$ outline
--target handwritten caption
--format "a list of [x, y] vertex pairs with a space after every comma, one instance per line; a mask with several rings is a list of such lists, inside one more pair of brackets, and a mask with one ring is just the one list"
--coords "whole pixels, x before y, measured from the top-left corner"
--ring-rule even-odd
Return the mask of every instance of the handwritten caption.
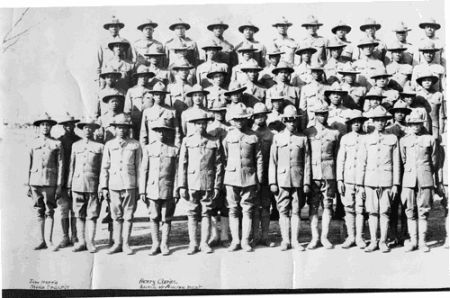
[[140, 278], [139, 283], [139, 288], [142, 289], [199, 289], [202, 287], [199, 285], [185, 285], [179, 284], [176, 280], [170, 279], [161, 278], [157, 279], [150, 279]]
[[65, 290], [69, 289], [69, 285], [59, 283], [58, 281], [54, 280], [42, 280], [30, 279], [29, 282], [30, 289], [37, 290]]

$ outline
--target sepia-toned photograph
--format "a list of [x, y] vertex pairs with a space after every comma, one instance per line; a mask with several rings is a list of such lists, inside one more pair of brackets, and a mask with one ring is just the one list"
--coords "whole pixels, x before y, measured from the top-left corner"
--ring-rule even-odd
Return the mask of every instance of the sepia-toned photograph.
[[25, 7], [0, 7], [0, 156], [1, 284], [4, 297], [38, 297], [325, 293], [408, 291], [450, 291], [446, 89], [446, 25], [444, 0], [343, 2], [301, 1], [246, 3], [150, 3], [144, 6], [102, 4], [97, 6]]

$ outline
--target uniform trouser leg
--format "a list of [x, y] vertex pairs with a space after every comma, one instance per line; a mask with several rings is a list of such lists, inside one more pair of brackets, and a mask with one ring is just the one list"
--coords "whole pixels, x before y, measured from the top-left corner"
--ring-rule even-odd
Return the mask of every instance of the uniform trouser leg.
[[444, 185], [444, 194], [446, 202], [446, 207], [445, 205], [446, 210], [446, 214], [445, 225], [446, 234], [444, 246], [445, 248], [449, 248], [449, 243], [448, 239], [449, 233], [449, 228], [450, 224], [449, 219], [448, 204], [448, 186], [446, 185]]
[[[61, 195], [61, 197], [57, 202], [59, 206], [61, 217], [61, 224], [63, 236], [61, 243], [58, 245], [61, 247], [65, 247], [69, 245], [70, 240], [68, 234], [69, 236], [70, 223], [71, 225], [70, 216], [70, 210], [71, 212], [70, 203], [70, 198], [67, 192], [63, 191]], [[74, 222], [72, 226], [76, 226], [76, 222]]]
[[211, 217], [205, 216], [203, 218], [202, 216], [201, 227], [201, 239], [200, 241], [201, 245], [207, 245], [207, 242], [210, 236], [211, 226]]
[[187, 254], [196, 252], [198, 248], [197, 235], [198, 222], [196, 218], [193, 216], [188, 216], [188, 224], [189, 244], [189, 250]]
[[347, 233], [348, 237], [346, 241], [350, 244], [355, 242], [355, 214], [356, 200], [357, 190], [355, 184], [345, 184], [345, 193], [342, 198], [342, 202], [344, 206], [345, 210], [345, 222], [347, 229]]
[[219, 222], [220, 216], [216, 215], [211, 217], [211, 234], [210, 238], [208, 242], [210, 245], [220, 240]]
[[221, 241], [227, 241], [229, 240], [230, 226], [229, 221], [229, 217], [227, 216], [221, 216], [220, 219], [220, 229], [221, 227], [220, 233], [220, 237]]
[[73, 243], [78, 242], [78, 232], [77, 234], [78, 229], [77, 224], [77, 220], [72, 210], [70, 213], [71, 218], [70, 216], [71, 235], [71, 239]]
[[151, 252], [150, 252], [152, 255], [157, 253], [158, 252], [159, 252], [160, 243], [159, 234], [159, 222], [156, 220], [151, 220], [151, 226], [150, 224], [151, 231], [152, 245]]
[[96, 230], [97, 222], [97, 218], [93, 219], [88, 219], [86, 222], [86, 240], [88, 248], [90, 251], [91, 252], [95, 252], [96, 250], [95, 242]]
[[399, 239], [398, 226], [399, 215], [400, 199], [400, 194], [395, 197], [393, 197], [391, 208], [390, 223], [389, 229], [390, 233], [390, 236], [391, 240], [395, 240], [394, 241]]
[[366, 197], [366, 202], [365, 206], [367, 211], [369, 215], [369, 219], [368, 219], [370, 235], [370, 242], [371, 240], [370, 246], [375, 247], [377, 246], [377, 236], [379, 221], [379, 215], [378, 217], [379, 209], [379, 205], [378, 198], [377, 189], [372, 187], [365, 187]]
[[256, 245], [256, 242], [260, 240], [259, 234], [261, 223], [261, 208], [258, 207], [260, 206], [255, 206], [253, 213], [253, 217], [252, 222], [253, 220], [252, 235], [253, 241]]
[[46, 215], [45, 220], [45, 231], [44, 233], [45, 237], [45, 241], [48, 247], [54, 249], [52, 250], [56, 250], [57, 247], [55, 246], [54, 248], [53, 243], [53, 232], [54, 220], [53, 216]]
[[133, 225], [132, 220], [124, 220], [123, 225], [123, 233], [122, 237], [123, 241], [123, 251], [128, 254], [132, 254], [133, 252], [134, 251], [130, 248], [129, 244], [131, 236], [132, 228]]
[[167, 222], [163, 222], [161, 229], [162, 229], [161, 234], [161, 246], [160, 246], [162, 254], [164, 255], [168, 255], [170, 253], [169, 248], [169, 240], [171, 229], [171, 222], [169, 221], [165, 221]]
[[261, 240], [263, 241], [267, 241], [269, 237], [268, 234], [269, 234], [270, 220], [270, 210], [267, 208], [263, 208], [261, 211]]

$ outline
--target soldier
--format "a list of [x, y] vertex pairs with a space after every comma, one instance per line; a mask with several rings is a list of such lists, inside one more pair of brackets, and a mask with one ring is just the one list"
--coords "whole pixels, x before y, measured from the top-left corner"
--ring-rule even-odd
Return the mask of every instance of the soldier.
[[116, 137], [105, 144], [101, 168], [99, 187], [102, 191], [103, 197], [110, 202], [111, 214], [113, 221], [113, 227], [114, 245], [107, 251], [108, 255], [124, 251], [127, 254], [133, 254], [133, 250], [129, 246], [129, 242], [132, 229], [132, 221], [136, 207], [136, 203], [139, 173], [142, 155], [142, 151], [138, 141], [129, 138], [129, 131], [132, 126], [131, 120], [124, 113], [115, 118], [111, 125], [116, 128]]
[[133, 125], [132, 131], [134, 139], [139, 140], [139, 131], [141, 126], [141, 122], [143, 110], [151, 106], [152, 102], [150, 98], [143, 96], [146, 92], [150, 91], [147, 86], [149, 79], [153, 77], [154, 73], [150, 71], [145, 65], [141, 65], [137, 68], [137, 72], [132, 76], [137, 78], [137, 85], [129, 89], [126, 94], [124, 106], [124, 113], [130, 114]]
[[[62, 180], [61, 184], [62, 188], [61, 196], [57, 202], [60, 208], [61, 214], [61, 225], [63, 233], [62, 241], [58, 244], [59, 248], [64, 248], [78, 242], [76, 222], [75, 215], [73, 209], [73, 200], [70, 191], [67, 191], [66, 186], [69, 174], [70, 159], [72, 148], [72, 144], [81, 139], [79, 136], [75, 134], [75, 124], [81, 120], [75, 118], [67, 112], [65, 116], [58, 124], [63, 126], [64, 134], [57, 139], [61, 142], [63, 153], [62, 168], [63, 166]], [[71, 240], [69, 237], [69, 228], [71, 231]]]
[[[405, 87], [403, 91], [399, 93], [400, 95], [400, 99], [405, 102], [407, 109], [408, 107], [411, 111], [416, 110], [418, 110], [414, 113], [420, 113], [423, 115], [420, 117], [425, 117], [426, 119], [428, 113], [424, 104], [417, 101], [416, 96], [416, 92], [410, 87]], [[423, 125], [423, 130], [428, 133], [430, 133], [430, 131], [426, 129]]]
[[241, 54], [239, 64], [235, 66], [232, 68], [230, 81], [238, 81], [242, 83], [246, 82], [247, 78], [246, 74], [241, 70], [242, 66], [250, 62], [257, 64], [258, 64], [257, 60], [254, 59], [257, 49], [251, 43], [248, 43], [241, 45], [237, 52]]
[[176, 22], [169, 26], [170, 30], [175, 32], [175, 36], [167, 41], [165, 44], [166, 56], [168, 60], [167, 65], [174, 63], [177, 59], [173, 48], [177, 48], [181, 45], [184, 45], [187, 49], [186, 58], [190, 64], [196, 67], [199, 61], [199, 53], [196, 42], [190, 38], [186, 36], [186, 31], [190, 29], [191, 26], [180, 18], [178, 18]]
[[441, 65], [434, 62], [435, 54], [440, 51], [432, 41], [424, 41], [419, 47], [419, 52], [421, 52], [422, 56], [421, 62], [413, 68], [412, 79], [412, 83], [414, 88], [418, 91], [421, 89], [419, 84], [416, 83], [417, 78], [421, 73], [426, 72], [430, 72], [438, 78], [439, 80], [434, 83], [433, 86], [434, 90], [442, 92], [445, 88], [444, 89], [445, 84], [441, 83], [443, 82], [445, 75], [445, 68]]
[[229, 109], [234, 106], [243, 104], [243, 93], [246, 89], [248, 87], [243, 86], [240, 82], [235, 81], [231, 83], [228, 91], [224, 92], [224, 94], [228, 99], [229, 104], [228, 102], [227, 108]]
[[318, 103], [324, 101], [324, 92], [327, 87], [325, 84], [323, 77], [324, 75], [324, 69], [318, 65], [313, 65], [311, 68], [311, 81], [301, 89], [300, 96], [300, 101], [299, 105], [300, 109], [307, 112], [307, 118], [305, 123], [306, 127], [311, 126], [313, 122], [314, 116], [313, 107]]
[[[227, 159], [224, 177], [224, 183], [226, 187], [226, 195], [229, 211], [229, 217], [232, 240], [229, 250], [234, 251], [242, 247], [245, 251], [250, 252], [254, 250], [249, 244], [252, 228], [252, 218], [254, 207], [256, 194], [259, 189], [259, 184], [262, 180], [263, 170], [263, 163], [260, 145], [257, 135], [249, 129], [246, 123], [247, 119], [251, 116], [246, 110], [245, 105], [241, 104], [228, 109], [227, 117], [233, 127], [228, 133], [223, 142], [225, 157]], [[240, 210], [242, 210], [242, 241], [240, 241], [240, 224], [239, 222]]]
[[[398, 100], [399, 96], [399, 92], [396, 90], [390, 88], [388, 84], [391, 75], [387, 73], [385, 69], [379, 71], [377, 70], [371, 77], [371, 78], [374, 82], [374, 86], [371, 88], [376, 89], [380, 89], [382, 94], [384, 97], [382, 104], [386, 109], [390, 109], [395, 103]], [[364, 106], [364, 111], [367, 111], [367, 106]]]
[[379, 44], [378, 42], [371, 39], [366, 39], [361, 40], [357, 46], [360, 50], [360, 58], [353, 63], [353, 65], [360, 73], [358, 77], [357, 82], [368, 89], [372, 86], [373, 82], [369, 80], [375, 71], [384, 69], [384, 65], [382, 61], [377, 58], [374, 53], [375, 49]]
[[175, 82], [168, 85], [169, 99], [169, 106], [175, 109], [177, 118], [180, 119], [183, 111], [192, 106], [192, 99], [186, 96], [186, 93], [192, 89], [192, 85], [187, 80], [189, 73], [193, 66], [186, 61], [183, 63], [180, 62], [176, 64], [171, 68], [176, 72]]
[[275, 76], [275, 80], [276, 84], [269, 89], [267, 94], [266, 104], [270, 110], [271, 106], [270, 98], [283, 94], [285, 100], [284, 105], [291, 104], [295, 106], [295, 107], [299, 107], [300, 99], [300, 89], [290, 84], [290, 77], [294, 70], [290, 65], [283, 61], [282, 61], [271, 71]]
[[[448, 172], [447, 174], [448, 167], [447, 142], [447, 136], [446, 125], [444, 128], [444, 132], [441, 136], [439, 152], [439, 168], [438, 175], [439, 191], [443, 197], [443, 204], [445, 208], [445, 227], [446, 235], [445, 240], [444, 247], [448, 249], [449, 247], [449, 242], [448, 238], [450, 225], [449, 223], [448, 200], [449, 199], [448, 194]], [[445, 121], [447, 116], [444, 116]]]
[[125, 97], [120, 91], [116, 90], [111, 90], [111, 93], [104, 95], [102, 101], [108, 105], [108, 111], [103, 115], [98, 118], [98, 124], [100, 125], [100, 129], [97, 130], [96, 135], [96, 140], [100, 142], [105, 143], [115, 137], [115, 129], [111, 124], [116, 116], [123, 112], [119, 109], [123, 106], [123, 102]]
[[285, 126], [282, 121], [283, 107], [285, 106], [283, 106], [285, 99], [284, 95], [281, 92], [277, 94], [273, 94], [270, 99], [271, 103], [271, 111], [267, 116], [267, 126], [275, 133], [277, 133], [283, 130], [284, 130]]
[[[440, 38], [436, 36], [436, 31], [440, 29], [441, 25], [433, 18], [425, 18], [420, 24], [419, 22], [419, 26], [424, 32], [424, 36], [421, 38], [420, 43], [426, 43], [431, 42], [435, 44], [437, 49], [439, 49], [434, 56], [432, 62], [440, 65], [445, 66], [445, 58], [444, 50], [445, 44]], [[424, 57], [419, 53], [421, 52], [416, 52], [416, 59], [419, 64], [424, 60]]]
[[247, 87], [244, 93], [244, 104], [248, 107], [253, 107], [256, 103], [260, 102], [264, 104], [266, 101], [266, 89], [258, 83], [258, 78], [259, 72], [263, 69], [254, 61], [251, 60], [242, 64], [241, 71], [244, 72], [247, 78], [243, 85]]
[[[344, 49], [343, 50], [343, 56], [347, 57], [350, 62], [357, 59], [358, 53], [358, 49], [355, 49], [353, 43], [348, 40], [346, 36], [348, 35], [351, 30], [351, 26], [341, 20], [331, 28], [331, 31], [334, 35], [331, 40], [330, 40], [328, 45], [331, 43], [341, 43], [345, 45]], [[328, 53], [327, 57], [329, 58], [331, 53]]]
[[212, 84], [211, 86], [204, 89], [209, 92], [207, 100], [206, 107], [209, 108], [218, 104], [226, 104], [226, 99], [224, 94], [227, 90], [225, 87], [225, 78], [228, 74], [226, 69], [218, 65], [213, 67], [212, 67], [206, 76], [211, 82]]
[[121, 73], [111, 68], [104, 68], [101, 73], [100, 76], [104, 83], [104, 85], [99, 91], [97, 95], [97, 101], [96, 116], [97, 118], [101, 116], [106, 113], [108, 109], [106, 104], [102, 100], [105, 95], [113, 93], [118, 91], [124, 94], [127, 93], [123, 90], [118, 89], [117, 82], [121, 77]]
[[[401, 59], [405, 64], [412, 65], [416, 63], [413, 58], [414, 52], [413, 45], [407, 41], [408, 32], [413, 29], [408, 28], [404, 22], [400, 22], [394, 27], [393, 31], [396, 35], [396, 41], [392, 44], [395, 44], [398, 49], [406, 49], [401, 51]], [[387, 49], [388, 52], [386, 56], [386, 64], [393, 61], [393, 57], [392, 56], [393, 52], [391, 50]]]
[[108, 43], [109, 49], [113, 52], [113, 56], [108, 60], [104, 61], [104, 68], [111, 68], [121, 73], [121, 78], [119, 78], [116, 85], [118, 89], [128, 90], [131, 85], [131, 78], [134, 67], [134, 65], [128, 61], [124, 59], [126, 51], [131, 47], [128, 41], [124, 39], [118, 39]]
[[[249, 21], [242, 25], [237, 29], [243, 34], [244, 40], [235, 46], [235, 51], [239, 52], [239, 49], [243, 47], [247, 47], [248, 44], [251, 44], [256, 50], [253, 57], [257, 62], [260, 67], [265, 67], [266, 48], [262, 43], [254, 39], [254, 34], [258, 32], [259, 28]], [[238, 59], [239, 63], [242, 63], [244, 57], [239, 55]]]
[[191, 118], [197, 115], [199, 110], [206, 112], [205, 104], [207, 101], [206, 96], [210, 93], [205, 90], [199, 85], [193, 86], [191, 91], [186, 94], [187, 96], [192, 98], [193, 105], [181, 114], [181, 122], [182, 132], [185, 137], [191, 134], [191, 129], [194, 129], [194, 123], [190, 121]]
[[149, 50], [154, 51], [162, 51], [164, 54], [164, 47], [162, 43], [152, 37], [155, 29], [159, 25], [150, 19], [145, 19], [137, 26], [137, 30], [142, 31], [142, 37], [134, 42], [133, 47], [136, 53], [136, 65], [138, 66], [142, 64], [148, 66], [146, 60], [145, 55]]
[[170, 80], [170, 75], [169, 71], [163, 68], [164, 63], [165, 53], [163, 49], [156, 49], [151, 47], [143, 54], [146, 60], [146, 64], [150, 72], [154, 73], [154, 77], [148, 82], [148, 89], [152, 89], [154, 85], [158, 82], [162, 82], [164, 85], [168, 85]]
[[[294, 70], [295, 70], [294, 74], [291, 78], [291, 84], [300, 88], [307, 84], [312, 80], [311, 75], [312, 55], [317, 52], [317, 49], [309, 45], [301, 45], [295, 52], [296, 55], [300, 56], [300, 63], [296, 66]], [[315, 65], [319, 65], [316, 62]]]
[[222, 48], [217, 57], [218, 62], [227, 64], [229, 71], [235, 65], [237, 64], [238, 58], [235, 53], [233, 45], [231, 43], [224, 39], [223, 35], [225, 30], [229, 28], [228, 24], [224, 23], [224, 21], [219, 19], [212, 23], [207, 26], [208, 30], [213, 32], [212, 41], [213, 39], [214, 43]]
[[212, 120], [205, 111], [197, 110], [192, 115], [189, 120], [195, 127], [183, 140], [180, 152], [180, 159], [178, 171], [178, 178], [180, 197], [188, 201], [188, 229], [190, 242], [187, 254], [191, 255], [198, 251], [198, 243], [196, 238], [198, 221], [201, 219], [201, 233], [200, 250], [206, 253], [211, 253], [213, 252], [208, 243], [210, 236], [212, 210], [216, 199], [219, 195], [222, 187], [223, 179], [223, 154], [220, 139], [207, 134], [206, 130], [208, 121]]
[[325, 77], [327, 78], [327, 82], [330, 84], [341, 81], [341, 77], [337, 74], [339, 70], [343, 69], [344, 65], [348, 61], [341, 56], [343, 51], [346, 46], [344, 43], [333, 41], [329, 41], [326, 47], [330, 54], [327, 62], [324, 66]]
[[406, 246], [406, 251], [412, 251], [419, 247], [424, 252], [429, 252], [430, 249], [426, 243], [429, 211], [431, 210], [435, 179], [434, 175], [437, 168], [437, 149], [435, 139], [431, 135], [421, 133], [423, 124], [427, 118], [420, 118], [421, 115], [414, 112], [407, 117], [406, 122], [410, 129], [410, 133], [400, 140], [400, 150], [404, 171], [402, 182], [402, 202], [406, 210], [406, 215], [408, 219], [408, 228], [410, 240]]
[[94, 141], [93, 136], [94, 131], [100, 127], [94, 119], [86, 118], [85, 120], [77, 124], [77, 127], [83, 131], [83, 139], [78, 141], [73, 144], [70, 159], [70, 166], [68, 178], [66, 183], [67, 193], [71, 195], [74, 202], [73, 207], [75, 214], [79, 240], [73, 250], [75, 252], [87, 250], [92, 253], [96, 253], [95, 238], [97, 220], [100, 213], [102, 193], [98, 188], [104, 145]]
[[271, 87], [276, 84], [274, 80], [274, 75], [271, 71], [277, 66], [281, 59], [281, 55], [285, 53], [281, 51], [277, 48], [269, 48], [267, 52], [267, 56], [269, 61], [269, 65], [264, 68], [259, 74], [259, 83], [263, 85], [267, 89]]
[[[307, 128], [303, 131], [310, 141], [311, 147], [312, 172], [311, 191], [309, 195], [308, 202], [310, 209], [310, 215], [312, 239], [306, 248], [313, 249], [318, 247], [320, 241], [325, 248], [332, 249], [334, 245], [328, 240], [328, 235], [332, 214], [333, 201], [336, 196], [336, 160], [339, 142], [339, 132], [329, 127], [327, 123], [328, 113], [328, 105], [324, 102], [318, 102], [311, 111], [315, 113], [315, 125]], [[322, 221], [322, 234], [319, 241], [318, 211], [320, 204], [323, 208]]]
[[[368, 105], [368, 111], [370, 111], [376, 108], [381, 105], [382, 100], [385, 98], [382, 94], [382, 93], [381, 89], [377, 88], [372, 88], [366, 95], [364, 98], [364, 103], [368, 102], [367, 107]], [[375, 130], [372, 119], [369, 119], [364, 123], [363, 128], [364, 132], [369, 133], [373, 132], [374, 128]]]
[[[366, 209], [369, 214], [369, 226], [371, 238], [370, 245], [364, 250], [367, 252], [373, 252], [379, 247], [382, 253], [386, 253], [390, 251], [387, 241], [391, 203], [392, 198], [396, 196], [399, 192], [401, 163], [398, 139], [395, 135], [386, 133], [385, 128], [388, 120], [392, 116], [382, 106], [378, 106], [365, 114], [366, 117], [371, 119], [375, 130], [364, 137], [359, 153], [359, 159], [357, 165], [356, 183], [360, 192], [366, 196]], [[377, 240], [377, 235], [378, 225], [380, 228], [380, 239], [378, 244]]]
[[[293, 24], [283, 16], [275, 22], [272, 26], [276, 29], [278, 34], [277, 38], [273, 39], [273, 46], [283, 53], [281, 55], [281, 60], [293, 65], [295, 61], [295, 52], [298, 46], [297, 42], [293, 38], [289, 37], [287, 31]], [[270, 61], [270, 55], [269, 58]]]
[[307, 30], [309, 36], [300, 41], [300, 44], [306, 44], [318, 50], [312, 55], [312, 62], [319, 65], [323, 66], [326, 62], [326, 54], [325, 47], [328, 42], [324, 37], [318, 35], [317, 32], [318, 30], [323, 24], [319, 22], [315, 16], [311, 15], [307, 17], [306, 22], [301, 25], [303, 27]]
[[[374, 58], [379, 60], [383, 63], [385, 61], [386, 51], [386, 46], [381, 40], [376, 37], [376, 32], [381, 29], [381, 25], [371, 18], [367, 18], [364, 23], [360, 26], [360, 30], [366, 34], [365, 39], [370, 40], [375, 43], [376, 43], [374, 50], [372, 54]], [[365, 56], [367, 56], [365, 54], [360, 52], [359, 59], [360, 59]]]
[[408, 81], [408, 74], [411, 74], [413, 69], [411, 65], [405, 62], [408, 56], [406, 52], [407, 48], [400, 42], [396, 42], [388, 46], [387, 50], [390, 55], [390, 63], [386, 67], [386, 72], [392, 76], [389, 83], [389, 86], [398, 91], [401, 91]]
[[[295, 249], [303, 251], [304, 247], [300, 245], [299, 241], [300, 223], [300, 212], [305, 203], [305, 194], [310, 193], [311, 177], [311, 149], [307, 137], [297, 131], [297, 127], [296, 123], [299, 116], [295, 107], [288, 105], [284, 110], [282, 117], [283, 122], [286, 127], [283, 131], [274, 136], [270, 151], [270, 156], [268, 178], [271, 192], [276, 196], [277, 207], [280, 214], [279, 223], [282, 236], [281, 250], [286, 251], [291, 245]], [[291, 227], [291, 237], [288, 235]]]
[[363, 136], [362, 127], [364, 122], [367, 118], [363, 117], [362, 112], [358, 110], [350, 110], [346, 124], [351, 127], [351, 131], [346, 134], [341, 138], [336, 165], [336, 175], [338, 187], [338, 192], [340, 193], [345, 210], [345, 221], [347, 229], [347, 238], [341, 247], [347, 249], [355, 245], [362, 249], [366, 248], [366, 244], [363, 239], [364, 217], [365, 208], [364, 207], [364, 199], [356, 184], [356, 169], [360, 146]]
[[399, 140], [407, 134], [407, 129], [405, 121], [406, 120], [406, 116], [410, 114], [411, 110], [403, 100], [399, 99], [390, 110], [389, 112], [393, 115], [393, 122], [386, 127], [386, 132], [396, 135]]
[[151, 140], [155, 137], [159, 138], [159, 133], [154, 133], [156, 132], [150, 128], [160, 119], [165, 119], [166, 123], [173, 129], [165, 132], [167, 134], [174, 133], [173, 137], [175, 137], [174, 141], [175, 145], [179, 146], [181, 138], [180, 135], [180, 129], [179, 120], [176, 116], [176, 111], [165, 103], [165, 98], [168, 93], [163, 83], [158, 82], [154, 85], [153, 90], [147, 92], [143, 97], [152, 96], [153, 106], [147, 108], [143, 111], [141, 124], [140, 137], [140, 141], [142, 148], [149, 144]]
[[[260, 183], [260, 189], [257, 194], [255, 202], [255, 206], [253, 220], [253, 241], [254, 245], [260, 244], [264, 246], [274, 246], [269, 240], [270, 211], [271, 201], [273, 200], [268, 181], [268, 174], [270, 154], [270, 150], [274, 134], [267, 126], [266, 122], [269, 112], [264, 103], [260, 102], [254, 105], [253, 110], [253, 117], [254, 123], [252, 129], [258, 137], [261, 146], [261, 150], [263, 161], [263, 179]], [[259, 236], [259, 230], [261, 227], [261, 236]]]
[[347, 133], [346, 116], [349, 110], [349, 109], [342, 104], [344, 96], [347, 96], [347, 91], [342, 90], [342, 89], [338, 82], [336, 82], [325, 91], [324, 90], [324, 95], [325, 101], [329, 104], [329, 108], [328, 123], [330, 127], [338, 130], [341, 136]]
[[52, 241], [54, 218], [54, 210], [57, 206], [57, 199], [61, 196], [62, 190], [63, 168], [63, 153], [61, 141], [52, 138], [50, 134], [52, 128], [57, 122], [46, 113], [33, 122], [34, 126], [39, 127], [39, 135], [32, 141], [29, 153], [29, 171], [27, 185], [28, 183], [28, 196], [33, 199], [33, 206], [36, 212], [38, 225], [40, 232], [40, 243], [33, 249], [38, 250], [49, 248], [54, 251], [58, 250], [58, 246], [54, 246]]
[[354, 109], [362, 109], [363, 105], [363, 99], [367, 92], [367, 88], [365, 86], [361, 86], [356, 80], [357, 75], [361, 72], [354, 69], [350, 64], [346, 64], [341, 70], [338, 70], [338, 73], [344, 78], [341, 84], [342, 90], [348, 91], [348, 95], [343, 99], [343, 103], [346, 107]]
[[[190, 64], [188, 59], [187, 58], [188, 52], [189, 54], [189, 49], [186, 44], [181, 44], [177, 46], [174, 45], [172, 49], [174, 55], [168, 68], [170, 80], [170, 82], [172, 82], [176, 81], [177, 71], [177, 70], [173, 68], [177, 66], [177, 65]], [[194, 66], [189, 69], [188, 75], [186, 80], [190, 85], [194, 85], [196, 82], [196, 69]]]
[[224, 69], [226, 74], [228, 73], [228, 64], [218, 62], [217, 59], [222, 47], [217, 45], [212, 42], [210, 42], [201, 48], [205, 51], [206, 61], [198, 66], [196, 70], [196, 81], [204, 88], [210, 87], [212, 84], [208, 78], [208, 73], [213, 69], [218, 69], [216, 68]]
[[[169, 239], [171, 228], [171, 223], [179, 197], [177, 191], [177, 181], [176, 176], [179, 152], [179, 147], [175, 145], [172, 137], [174, 128], [168, 119], [160, 118], [150, 124], [149, 128], [153, 131], [153, 136], [143, 148], [143, 157], [139, 172], [139, 193], [140, 198], [147, 206], [150, 218], [151, 227], [152, 247], [149, 255], [155, 255], [161, 252], [164, 255], [170, 255], [169, 243]], [[159, 235], [160, 224], [161, 225], [161, 241]]]

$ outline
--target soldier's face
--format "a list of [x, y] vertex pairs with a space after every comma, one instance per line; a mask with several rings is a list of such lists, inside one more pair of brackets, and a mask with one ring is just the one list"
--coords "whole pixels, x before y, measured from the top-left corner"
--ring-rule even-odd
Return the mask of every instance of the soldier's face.
[[395, 62], [400, 62], [400, 61], [402, 57], [402, 52], [398, 51], [393, 51], [392, 53], [392, 57]]
[[414, 97], [412, 96], [403, 96], [402, 98], [408, 106], [411, 106], [412, 105], [414, 101]]
[[345, 74], [344, 77], [345, 82], [349, 84], [353, 84], [355, 82], [356, 76], [357, 75], [351, 74]]
[[224, 80], [224, 75], [220, 73], [215, 73], [217, 74], [214, 74], [212, 78], [213, 82], [213, 84], [217, 86], [221, 86], [223, 84]]
[[222, 26], [214, 26], [212, 30], [215, 36], [218, 37], [222, 37], [225, 30], [226, 29]]
[[142, 29], [143, 35], [145, 38], [152, 38], [153, 32], [154, 32], [154, 28], [153, 27], [148, 25], [149, 26], [146, 26]]
[[307, 63], [309, 63], [311, 61], [312, 53], [308, 51], [304, 52], [301, 55], [301, 60]]
[[336, 36], [340, 39], [344, 39], [346, 36], [347, 32], [346, 30], [342, 28], [338, 28], [336, 31]]
[[318, 122], [324, 125], [326, 124], [328, 117], [328, 113], [316, 113], [315, 116]]
[[426, 89], [430, 89], [432, 85], [433, 82], [431, 78], [426, 78], [422, 80], [421, 85], [422, 87]]
[[386, 87], [388, 80], [386, 77], [379, 77], [381, 78], [376, 78], [375, 81], [376, 86], [381, 87], [379, 88], [383, 88]]
[[186, 80], [188, 76], [189, 72], [189, 70], [187, 69], [181, 69], [179, 70], [178, 71], [178, 75], [182, 80]]
[[406, 114], [402, 112], [396, 112], [395, 111], [394, 116], [395, 121], [402, 122], [405, 120]]
[[337, 93], [331, 93], [329, 96], [330, 103], [336, 106], [340, 105], [342, 100], [341, 94]]
[[203, 134], [206, 130], [207, 125], [207, 121], [198, 121], [194, 122], [194, 125], [197, 133]]
[[174, 29], [175, 34], [179, 37], [184, 37], [185, 35], [186, 29], [185, 27], [181, 25], [177, 25]]
[[148, 60], [151, 65], [158, 65], [159, 63], [159, 57], [157, 56], [150, 56], [149, 55]]
[[375, 47], [372, 45], [365, 45], [367, 46], [362, 46], [361, 48], [362, 52], [365, 56], [369, 56], [373, 54], [374, 50]]
[[422, 124], [420, 123], [414, 123], [409, 125], [410, 129], [413, 134], [417, 134], [421, 131], [422, 127]]
[[122, 138], [126, 138], [127, 135], [128, 137], [129, 132], [129, 128], [126, 126], [118, 125], [120, 126], [117, 126], [115, 130], [116, 134], [117, 137]]
[[122, 55], [125, 51], [125, 47], [123, 45], [117, 44], [118, 45], [114, 45], [113, 50], [114, 54], [119, 56]]
[[42, 122], [41, 122], [39, 126], [40, 131], [41, 135], [45, 135], [46, 136], [50, 134], [51, 129], [52, 125], [48, 122], [44, 122], [46, 121]]
[[164, 104], [164, 102], [165, 94], [159, 93], [154, 93], [153, 96], [154, 103], [160, 105]]
[[109, 106], [112, 111], [117, 111], [120, 105], [120, 103], [119, 99], [115, 98], [111, 98], [109, 101]]
[[248, 78], [251, 82], [255, 82], [257, 81], [259, 72], [255, 70], [248, 70], [250, 71], [246, 71], [247, 76]]
[[374, 108], [380, 105], [381, 103], [381, 101], [377, 99], [369, 99], [369, 106], [372, 108]]
[[254, 34], [255, 33], [253, 28], [249, 27], [247, 27], [243, 29], [243, 34], [246, 39], [252, 39]]
[[203, 93], [197, 92], [199, 93], [194, 93], [192, 96], [192, 98], [193, 104], [198, 106], [202, 105], [204, 98], [204, 97]]
[[273, 110], [280, 111], [282, 106], [282, 101], [280, 100], [276, 100], [272, 101], [272, 104]]
[[307, 31], [310, 35], [315, 35], [317, 32], [319, 27], [317, 26], [307, 26], [305, 27]]
[[285, 118], [283, 122], [284, 123], [287, 130], [291, 132], [294, 132], [296, 128], [295, 122], [295, 118]]
[[247, 61], [251, 59], [252, 57], [253, 59], [253, 52], [247, 51], [243, 52], [242, 51], [242, 56], [246, 62]]
[[332, 48], [331, 50], [330, 48], [330, 53], [331, 57], [335, 58], [333, 59], [338, 59], [341, 55], [343, 48]]
[[235, 92], [237, 93], [232, 93], [230, 96], [230, 98], [231, 102], [236, 103], [241, 102], [241, 93], [239, 92]]
[[435, 54], [434, 52], [428, 51], [424, 51], [422, 52], [424, 57], [426, 61], [426, 62], [430, 62], [433, 61]]
[[284, 35], [286, 35], [288, 30], [288, 26], [284, 24], [278, 24], [276, 27], [279, 34]]
[[387, 123], [387, 119], [385, 118], [374, 118], [373, 120], [373, 124], [375, 128], [376, 131], [381, 132], [384, 130]]
[[266, 114], [258, 114], [254, 116], [254, 123], [259, 126], [263, 126], [264, 125], [266, 120], [267, 120], [267, 118]]
[[109, 25], [108, 30], [111, 34], [113, 36], [117, 36], [119, 33], [120, 29], [119, 25]]
[[407, 39], [408, 33], [406, 32], [396, 32], [396, 36], [398, 41], [402, 42], [406, 42], [406, 37]]
[[358, 120], [356, 120], [351, 123], [351, 128], [353, 132], [360, 132], [362, 127], [363, 122]]
[[313, 79], [317, 81], [321, 80], [322, 72], [321, 70], [311, 70], [311, 75]]
[[215, 120], [221, 122], [223, 121], [225, 117], [224, 117], [226, 112], [224, 111], [216, 111], [218, 112], [214, 112], [214, 116]]
[[281, 55], [269, 55], [269, 60], [271, 64], [271, 65], [275, 66], [278, 65], [279, 61], [280, 61]]
[[427, 37], [433, 37], [435, 33], [436, 29], [432, 26], [428, 25], [426, 25], [424, 29], [425, 33]]
[[83, 128], [83, 136], [88, 139], [92, 139], [94, 130], [95, 130], [93, 126], [89, 125], [84, 125]]
[[370, 27], [366, 27], [365, 32], [368, 36], [372, 36], [373, 37], [375, 35], [376, 31], [376, 27], [374, 26], [368, 26]]
[[231, 119], [231, 124], [236, 128], [240, 130], [241, 130], [245, 127], [246, 119], [233, 119], [232, 121]]
[[68, 124], [64, 124], [63, 127], [65, 132], [71, 134], [69, 133], [73, 133], [75, 128], [75, 124], [73, 123], [66, 123]]
[[277, 78], [282, 82], [286, 82], [288, 81], [290, 76], [290, 72], [286, 70], [280, 70], [279, 72], [278, 70]]

